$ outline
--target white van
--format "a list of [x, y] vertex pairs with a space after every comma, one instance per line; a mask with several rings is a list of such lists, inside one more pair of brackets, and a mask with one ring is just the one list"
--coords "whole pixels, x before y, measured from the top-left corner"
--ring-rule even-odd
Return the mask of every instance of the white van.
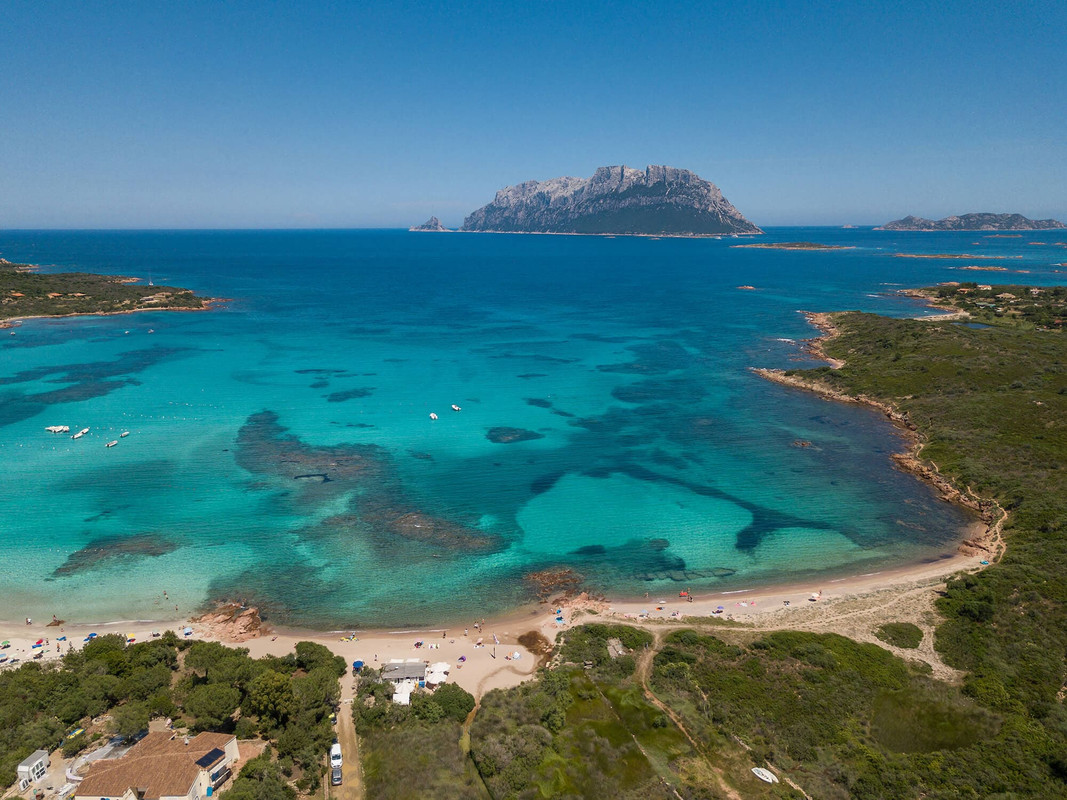
[[336, 742], [332, 745], [330, 752], [330, 762], [331, 768], [334, 768], [342, 766], [342, 753], [340, 744]]

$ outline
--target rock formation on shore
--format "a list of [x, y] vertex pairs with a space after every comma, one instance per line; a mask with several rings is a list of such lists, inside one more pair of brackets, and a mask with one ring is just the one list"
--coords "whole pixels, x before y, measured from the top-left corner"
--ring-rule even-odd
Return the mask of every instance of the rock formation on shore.
[[256, 607], [249, 608], [237, 603], [223, 603], [213, 610], [193, 620], [193, 622], [204, 626], [210, 635], [224, 641], [240, 642], [259, 637], [264, 631], [264, 625]]
[[902, 219], [893, 221], [874, 229], [892, 231], [986, 231], [1063, 229], [1067, 225], [1054, 219], [1032, 220], [1017, 214], [970, 213], [959, 216], [952, 216], [936, 221], [913, 216], [908, 216]]
[[462, 231], [609, 234], [638, 234], [658, 236], [681, 236], [762, 233], [761, 229], [749, 221], [725, 198], [716, 186], [687, 170], [666, 166], [649, 166], [643, 171], [621, 166], [599, 167], [591, 178], [560, 177], [545, 181], [529, 181], [500, 190], [492, 202], [468, 215], [462, 227]]
[[410, 227], [408, 231], [419, 232], [447, 232], [450, 230], [443, 226], [439, 219], [435, 216], [431, 216], [426, 222], [420, 225]]

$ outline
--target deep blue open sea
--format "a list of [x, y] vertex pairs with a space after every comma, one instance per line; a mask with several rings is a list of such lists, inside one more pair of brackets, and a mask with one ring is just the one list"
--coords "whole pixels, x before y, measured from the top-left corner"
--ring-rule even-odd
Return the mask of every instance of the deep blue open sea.
[[[424, 624], [499, 613], [534, 598], [530, 572], [568, 566], [610, 596], [735, 589], [884, 568], [950, 554], [967, 517], [891, 466], [889, 454], [903, 446], [894, 428], [873, 412], [826, 401], [762, 381], [747, 368], [809, 365], [799, 342], [815, 334], [797, 310], [861, 309], [899, 316], [924, 312], [897, 289], [946, 281], [1062, 283], [1063, 232], [1024, 233], [1021, 238], [780, 227], [757, 241], [809, 240], [855, 247], [831, 253], [733, 249], [741, 240], [411, 233], [396, 231], [164, 232], [0, 232], [0, 257], [44, 266], [128, 275], [231, 299], [214, 311], [27, 321], [0, 342], [0, 618], [60, 616], [71, 621], [177, 618], [222, 598], [258, 603], [276, 623], [328, 628]], [[995, 254], [1003, 260], [922, 260], [890, 257], [894, 252]], [[44, 432], [49, 424], [91, 429], [79, 440]], [[1007, 266], [1012, 273], [960, 272], [969, 263]]]

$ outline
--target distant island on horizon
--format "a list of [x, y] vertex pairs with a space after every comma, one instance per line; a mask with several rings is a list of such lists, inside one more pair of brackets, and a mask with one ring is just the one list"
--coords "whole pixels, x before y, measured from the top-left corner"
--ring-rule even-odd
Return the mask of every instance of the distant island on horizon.
[[1043, 230], [1067, 228], [1065, 224], [1055, 219], [1033, 220], [1019, 214], [970, 213], [960, 216], [950, 216], [940, 220], [932, 220], [910, 215], [874, 228], [877, 231], [1000, 231]]
[[[648, 166], [644, 171], [622, 166], [599, 167], [590, 178], [561, 177], [543, 181], [529, 181], [498, 191], [493, 201], [470, 214], [459, 230], [466, 232], [536, 233], [666, 236], [708, 236], [764, 233], [760, 228], [745, 218], [722, 194], [718, 187], [688, 170], [665, 166]], [[410, 229], [421, 231], [447, 231], [434, 216], [428, 222]]]

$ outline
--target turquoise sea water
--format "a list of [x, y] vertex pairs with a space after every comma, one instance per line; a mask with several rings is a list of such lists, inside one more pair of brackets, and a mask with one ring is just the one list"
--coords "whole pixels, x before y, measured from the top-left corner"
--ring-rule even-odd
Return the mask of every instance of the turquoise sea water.
[[[888, 455], [902, 446], [894, 429], [873, 412], [827, 402], [762, 381], [747, 367], [809, 364], [797, 343], [813, 333], [797, 310], [863, 309], [902, 316], [922, 312], [895, 289], [947, 280], [1058, 283], [1067, 249], [1027, 243], [1062, 241], [1055, 231], [1005, 239], [973, 234], [899, 234], [837, 229], [774, 229], [763, 240], [816, 240], [856, 249], [810, 253], [730, 248], [739, 241], [406, 233], [395, 231], [221, 232], [0, 232], [0, 258], [134, 276], [232, 299], [210, 313], [165, 313], [28, 321], [0, 342], [0, 618], [60, 616], [73, 621], [180, 618], [214, 600], [236, 598], [260, 604], [275, 622], [329, 628], [432, 623], [492, 614], [531, 600], [530, 571], [569, 566], [612, 596], [741, 589], [768, 583], [874, 570], [951, 553], [965, 517], [912, 478], [893, 470]], [[892, 259], [898, 251], [974, 253], [1009, 257], [988, 262]], [[959, 272], [969, 263], [996, 263], [1027, 274]], [[92, 430], [78, 441], [43, 431], [54, 423]]]

